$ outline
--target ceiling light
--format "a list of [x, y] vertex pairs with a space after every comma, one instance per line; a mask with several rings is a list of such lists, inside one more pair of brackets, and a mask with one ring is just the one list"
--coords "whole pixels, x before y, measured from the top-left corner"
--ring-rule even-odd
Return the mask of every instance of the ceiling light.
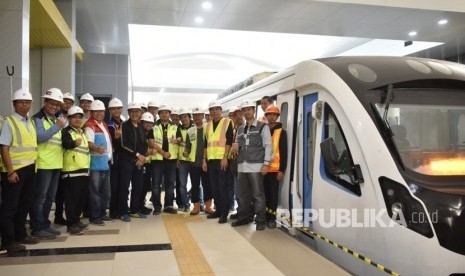
[[206, 1], [202, 3], [202, 7], [203, 9], [208, 10], [212, 8], [212, 6], [211, 2]]
[[446, 19], [441, 19], [443, 20], [439, 20], [438, 23], [439, 25], [443, 25], [448, 23], [448, 20]]
[[417, 32], [415, 31], [411, 31], [411, 33], [410, 31], [408, 35], [411, 37], [418, 35], [417, 34]]
[[200, 24], [204, 22], [204, 19], [202, 17], [198, 16], [199, 17], [195, 17], [195, 19], [194, 19], [196, 23], [199, 23]]

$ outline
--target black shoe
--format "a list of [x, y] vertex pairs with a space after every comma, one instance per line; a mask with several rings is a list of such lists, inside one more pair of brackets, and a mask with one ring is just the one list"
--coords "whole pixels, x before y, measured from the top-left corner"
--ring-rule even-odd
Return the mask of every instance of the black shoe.
[[89, 228], [89, 224], [83, 223], [80, 221], [79, 220], [78, 225], [79, 227], [84, 230], [88, 230]]
[[61, 232], [50, 227], [46, 228], [45, 230], [53, 234], [58, 236], [59, 234], [60, 236]]
[[26, 237], [16, 243], [23, 244], [37, 244], [39, 243], [39, 239], [28, 236], [26, 236]]
[[234, 221], [231, 225], [234, 227], [239, 226], [245, 225], [249, 224], [249, 221], [245, 219], [241, 219], [241, 220]]
[[256, 231], [261, 231], [265, 230], [265, 223], [257, 223], [256, 227]]
[[22, 244], [14, 242], [3, 248], [7, 250], [7, 253], [15, 252], [19, 252], [24, 251], [26, 250], [26, 246]]
[[54, 224], [66, 226], [67, 225], [67, 221], [62, 217], [55, 217], [54, 222]]
[[207, 219], [212, 219], [219, 218], [220, 217], [219, 213], [215, 212], [212, 214], [207, 215]]
[[152, 209], [150, 209], [144, 206], [144, 207], [141, 208], [140, 213], [145, 214], [143, 215], [148, 215], [152, 213]]
[[165, 208], [163, 211], [164, 213], [173, 214], [177, 214], [177, 210], [173, 209], [175, 208], [170, 207], [169, 208]]
[[219, 224], [223, 224], [227, 222], [227, 217], [222, 216], [222, 217], [219, 218], [218, 222]]
[[84, 229], [83, 229], [77, 225], [72, 225], [74, 226], [71, 226], [67, 228], [67, 232], [71, 233], [69, 234], [72, 235], [82, 235], [84, 233]]
[[153, 212], [153, 215], [160, 215], [161, 213], [161, 209], [157, 208], [155, 208]]
[[237, 213], [235, 214], [230, 215], [230, 219], [238, 219], [238, 214]]
[[268, 228], [272, 229], [276, 228], [276, 222], [274, 221], [268, 221], [267, 224]]
[[105, 224], [102, 219], [98, 218], [99, 219], [93, 219], [89, 220], [90, 224], [101, 226], [104, 226]]
[[249, 216], [248, 218], [248, 222], [254, 222], [254, 216]]

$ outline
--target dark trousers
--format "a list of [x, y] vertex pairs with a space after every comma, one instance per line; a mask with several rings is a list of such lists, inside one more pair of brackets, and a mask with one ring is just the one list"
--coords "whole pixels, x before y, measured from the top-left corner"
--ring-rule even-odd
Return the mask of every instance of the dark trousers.
[[63, 218], [64, 210], [64, 195], [63, 178], [62, 180], [60, 175], [59, 183], [58, 184], [57, 191], [55, 199], [55, 210], [54, 214], [55, 218]]
[[1, 195], [2, 199], [2, 205], [0, 209], [0, 222], [2, 241], [2, 246], [5, 247], [16, 241], [24, 239], [27, 235], [25, 226], [27, 215], [32, 204], [33, 198], [33, 190], [35, 182], [35, 164], [16, 170], [19, 178], [19, 183], [9, 183], [7, 173], [1, 173], [1, 178], [2, 191]]
[[201, 197], [200, 192], [201, 192], [200, 185], [202, 185], [203, 189], [203, 200], [205, 201], [210, 200], [213, 198], [212, 197], [208, 173], [206, 172], [200, 167], [195, 166], [191, 164], [189, 172], [191, 180], [191, 186], [192, 184], [191, 192], [192, 196], [191, 200], [194, 204], [199, 202]]
[[266, 217], [267, 221], [274, 221], [276, 218], [276, 212], [278, 204], [279, 186], [279, 182], [277, 179], [277, 172], [271, 172], [273, 173], [268, 173], [264, 178], [263, 184], [264, 186], [265, 195], [266, 203]]
[[237, 196], [238, 206], [238, 220], [245, 220], [251, 215], [251, 202], [253, 202], [254, 210], [257, 217], [257, 223], [264, 223], [266, 220], [266, 210], [265, 195], [263, 185], [263, 177], [260, 172], [252, 173], [246, 173], [238, 172], [238, 192]]
[[161, 195], [161, 191], [162, 177], [164, 177], [165, 194], [164, 203], [164, 208], [173, 208], [174, 190], [174, 184], [176, 176], [176, 160], [165, 160], [163, 161], [152, 161], [151, 165], [152, 175], [152, 202], [155, 209], [161, 209], [162, 206], [160, 197]]
[[66, 206], [65, 210], [68, 226], [76, 226], [80, 220], [80, 216], [83, 211], [88, 198], [89, 190], [89, 176], [77, 176], [75, 177], [67, 177], [62, 179], [61, 183], [64, 193], [64, 201]]
[[229, 199], [228, 178], [229, 172], [228, 174], [228, 169], [224, 170], [221, 169], [220, 160], [209, 160], [207, 164], [208, 166], [208, 171], [211, 189], [216, 208], [216, 212], [222, 217], [227, 217], [229, 213], [229, 209], [230, 203]]
[[115, 218], [118, 216], [118, 199], [120, 183], [121, 176], [123, 172], [123, 170], [120, 165], [119, 157], [115, 157], [114, 159], [114, 163], [110, 166], [110, 176], [111, 196], [110, 200], [109, 213], [110, 217]]
[[180, 208], [184, 207], [182, 195], [181, 188], [180, 173], [179, 168], [176, 168], [176, 172], [175, 189], [175, 193], [176, 205]]
[[[136, 213], [140, 211], [139, 208], [140, 198], [142, 193], [143, 179], [143, 172], [142, 168], [138, 168], [135, 164], [134, 160], [131, 156], [130, 158], [120, 158], [121, 168], [124, 168], [124, 172], [121, 176], [118, 197], [118, 215], [122, 216], [129, 213]], [[130, 206], [128, 209], [128, 203], [129, 187], [131, 183], [131, 191]]]
[[145, 207], [146, 197], [148, 192], [152, 190], [152, 172], [150, 168], [150, 164], [149, 163], [145, 163], [147, 164], [144, 164], [143, 177], [143, 182], [141, 194], [139, 202], [139, 210], [141, 210]]

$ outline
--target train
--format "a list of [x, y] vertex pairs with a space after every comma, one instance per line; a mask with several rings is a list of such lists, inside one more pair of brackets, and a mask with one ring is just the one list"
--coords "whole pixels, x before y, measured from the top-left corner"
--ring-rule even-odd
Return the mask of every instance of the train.
[[281, 111], [280, 121], [288, 134], [288, 167], [280, 187], [277, 220], [280, 228], [303, 241], [314, 250], [354, 275], [465, 275], [465, 66], [457, 63], [424, 58], [384, 56], [342, 56], [304, 61], [242, 89], [218, 99], [226, 110], [239, 105], [243, 99], [256, 101], [258, 111], [260, 98], [270, 95]]

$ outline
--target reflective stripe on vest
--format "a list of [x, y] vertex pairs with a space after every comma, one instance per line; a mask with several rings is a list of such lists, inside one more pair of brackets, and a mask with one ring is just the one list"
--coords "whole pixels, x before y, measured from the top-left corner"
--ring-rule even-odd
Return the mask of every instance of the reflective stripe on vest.
[[80, 146], [73, 149], [65, 149], [64, 152], [63, 165], [62, 172], [71, 172], [76, 171], [82, 169], [90, 169], [90, 155], [87, 138], [83, 133], [79, 133], [74, 130], [70, 130], [69, 132], [71, 136], [74, 141], [79, 138], [83, 139]]
[[182, 161], [190, 161], [189, 159], [189, 155], [188, 157], [184, 157], [183, 153], [184, 153], [186, 143], [187, 135], [188, 129], [181, 128], [180, 133], [181, 131], [182, 140], [181, 144], [178, 147], [178, 159]]
[[[11, 129], [12, 139], [12, 143], [9, 149], [10, 157], [13, 170], [19, 169], [35, 163], [38, 154], [37, 151], [37, 138], [34, 123], [33, 125], [32, 120], [28, 120], [28, 126], [29, 130], [13, 115], [6, 118], [9, 124]], [[3, 169], [6, 171], [6, 168]]]
[[[177, 127], [176, 125], [169, 124], [167, 129], [167, 133], [169, 152], [171, 156], [170, 156], [169, 160], [174, 160], [178, 158], [178, 146], [171, 143], [171, 139], [176, 137]], [[163, 147], [163, 129], [162, 124], [157, 124], [153, 127], [154, 135], [154, 140], [156, 145], [161, 148]], [[151, 160], [163, 160], [163, 156], [159, 153], [157, 152], [155, 155], [151, 155]]]
[[[61, 137], [61, 130], [60, 130], [45, 142], [38, 144], [38, 156], [36, 164], [38, 169], [61, 169], [63, 166], [63, 151]], [[53, 122], [45, 116], [42, 120], [44, 129], [47, 130], [53, 127]]]
[[273, 154], [274, 154], [272, 162], [270, 164], [269, 168], [269, 172], [279, 172], [280, 160], [280, 154], [279, 141], [281, 136], [282, 130], [282, 128], [280, 128], [274, 130], [272, 138], [272, 144]]
[[213, 130], [213, 122], [208, 122], [205, 128], [205, 133], [207, 141], [207, 160], [222, 160], [225, 154], [226, 140], [226, 132], [231, 119], [221, 118], [215, 130]]
[[[2, 161], [1, 154], [0, 156], [0, 169], [1, 171], [5, 170], [3, 169], [4, 165]], [[3, 123], [3, 118], [4, 117], [0, 116], [0, 134], [2, 129]]]

